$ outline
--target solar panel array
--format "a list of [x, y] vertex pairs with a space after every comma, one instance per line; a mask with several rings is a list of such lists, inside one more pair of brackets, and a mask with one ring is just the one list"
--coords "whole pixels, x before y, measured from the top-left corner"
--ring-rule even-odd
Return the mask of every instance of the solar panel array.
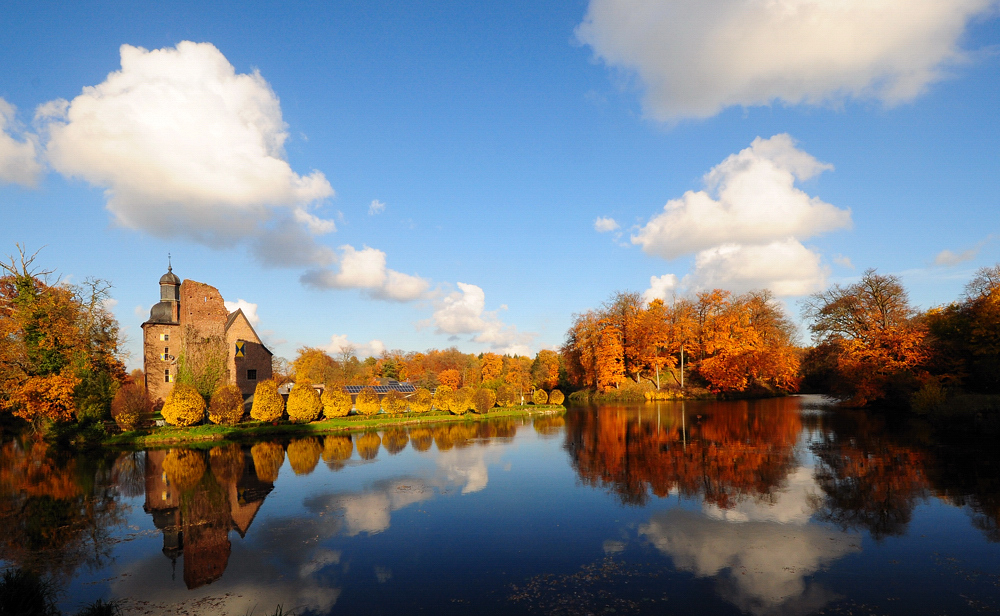
[[[386, 394], [394, 390], [405, 394], [414, 393], [416, 389], [414, 385], [410, 383], [393, 383], [395, 384], [385, 385], [371, 386], [377, 394], [382, 395]], [[358, 394], [368, 386], [349, 385], [344, 387], [347, 393], [354, 395]]]

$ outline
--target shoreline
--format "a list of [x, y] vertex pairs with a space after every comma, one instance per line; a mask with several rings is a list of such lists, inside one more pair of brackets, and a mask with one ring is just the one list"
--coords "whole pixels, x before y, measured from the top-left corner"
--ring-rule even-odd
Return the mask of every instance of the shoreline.
[[106, 437], [101, 444], [105, 446], [126, 448], [224, 441], [242, 440], [246, 437], [346, 433], [382, 428], [461, 422], [478, 422], [501, 418], [512, 418], [565, 413], [567, 407], [560, 405], [520, 405], [483, 414], [469, 412], [459, 415], [439, 411], [417, 414], [408, 413], [388, 416], [381, 414], [370, 416], [356, 415], [347, 417], [319, 420], [307, 423], [293, 423], [285, 419], [276, 424], [250, 421], [233, 426], [209, 424], [187, 427], [175, 427], [167, 426], [118, 434]]

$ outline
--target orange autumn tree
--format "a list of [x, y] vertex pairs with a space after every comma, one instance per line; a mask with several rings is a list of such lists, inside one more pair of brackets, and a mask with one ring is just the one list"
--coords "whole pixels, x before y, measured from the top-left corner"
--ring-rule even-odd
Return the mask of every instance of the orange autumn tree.
[[37, 254], [28, 256], [18, 244], [19, 258], [9, 257], [9, 262], [0, 262], [0, 405], [0, 409], [32, 422], [51, 420], [63, 421], [86, 417], [103, 418], [108, 416], [112, 399], [118, 387], [127, 377], [119, 357], [120, 347], [118, 324], [108, 309], [110, 283], [88, 278], [81, 287], [48, 283], [50, 273], [32, 267]]
[[878, 274], [871, 269], [866, 271], [859, 282], [845, 287], [838, 285], [812, 296], [805, 302], [803, 313], [819, 347], [827, 350], [833, 359], [835, 374], [831, 393], [855, 406], [862, 406], [879, 401], [893, 402], [897, 396], [907, 396], [915, 386], [914, 379], [927, 358], [925, 346], [926, 328], [909, 303], [908, 296], [897, 276]]
[[644, 304], [635, 293], [617, 293], [599, 310], [576, 315], [561, 351], [567, 377], [576, 386], [604, 392], [620, 388], [628, 379], [640, 383], [644, 380], [657, 387], [681, 385], [677, 370], [683, 353], [685, 358], [685, 373], [691, 372], [699, 385], [717, 392], [731, 392], [755, 389], [793, 391], [797, 389], [798, 353], [795, 344], [795, 327], [766, 290], [735, 296], [727, 291], [717, 289], [698, 293], [694, 299], [676, 299], [668, 305], [658, 298]]
[[550, 390], [557, 386], [559, 381], [560, 363], [559, 355], [554, 351], [546, 349], [538, 353], [532, 365], [532, 375], [535, 386], [541, 389]]

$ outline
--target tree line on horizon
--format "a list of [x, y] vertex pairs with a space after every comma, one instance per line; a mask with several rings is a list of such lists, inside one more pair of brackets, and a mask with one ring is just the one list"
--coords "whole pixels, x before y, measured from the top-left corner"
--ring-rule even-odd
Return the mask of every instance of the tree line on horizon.
[[951, 395], [1000, 393], [1000, 265], [978, 269], [959, 300], [921, 312], [912, 305], [899, 277], [867, 269], [858, 282], [846, 286], [836, 284], [803, 300], [801, 313], [812, 335], [812, 345], [804, 348], [796, 342], [796, 328], [782, 306], [765, 290], [737, 295], [717, 288], [665, 304], [661, 299], [646, 303], [636, 292], [617, 292], [599, 308], [575, 315], [561, 351], [570, 387], [608, 394], [639, 389], [705, 390], [722, 395], [759, 395], [806, 391], [829, 394], [849, 406], [889, 405], [925, 412], [939, 411]]
[[[378, 384], [381, 379], [397, 379], [432, 391], [443, 384], [452, 390], [509, 388], [528, 398], [534, 390], [591, 391], [605, 394], [666, 392], [728, 396], [767, 395], [804, 391], [831, 394], [851, 406], [886, 404], [930, 412], [939, 409], [954, 395], [1000, 393], [1000, 265], [979, 269], [956, 302], [922, 311], [913, 307], [899, 278], [869, 270], [853, 285], [834, 285], [805, 299], [801, 311], [813, 338], [810, 347], [798, 344], [793, 320], [767, 290], [736, 294], [717, 288], [667, 302], [644, 302], [637, 292], [618, 292], [598, 308], [574, 315], [561, 350], [541, 350], [534, 356], [464, 353], [455, 348], [417, 352], [390, 350], [361, 361], [350, 346], [333, 355], [317, 347], [301, 347], [293, 361], [274, 358], [275, 383], [306, 380], [333, 386]], [[126, 374], [119, 325], [107, 306], [111, 284], [90, 278], [80, 285], [68, 285], [33, 265], [36, 255], [29, 255], [18, 245], [19, 256], [0, 262], [0, 418], [13, 415], [39, 426], [43, 422], [85, 422], [111, 419], [114, 398], [125, 388], [137, 397], [143, 381], [141, 371]], [[193, 383], [207, 404], [222, 383]]]

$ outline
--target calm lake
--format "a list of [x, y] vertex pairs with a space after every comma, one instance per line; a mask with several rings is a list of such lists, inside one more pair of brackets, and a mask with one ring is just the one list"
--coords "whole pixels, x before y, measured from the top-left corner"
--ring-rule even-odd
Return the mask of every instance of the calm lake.
[[0, 448], [0, 554], [3, 564], [29, 567], [52, 574], [64, 591], [60, 606], [69, 613], [98, 598], [123, 600], [128, 614], [268, 614], [279, 604], [300, 614], [499, 613], [550, 614], [714, 613], [725, 614], [951, 614], [1000, 612], [1000, 456], [993, 437], [942, 435], [921, 424], [891, 425], [870, 416], [830, 411], [819, 397], [793, 397], [751, 402], [656, 403], [569, 408], [566, 415], [239, 445], [78, 456], [8, 440]]

